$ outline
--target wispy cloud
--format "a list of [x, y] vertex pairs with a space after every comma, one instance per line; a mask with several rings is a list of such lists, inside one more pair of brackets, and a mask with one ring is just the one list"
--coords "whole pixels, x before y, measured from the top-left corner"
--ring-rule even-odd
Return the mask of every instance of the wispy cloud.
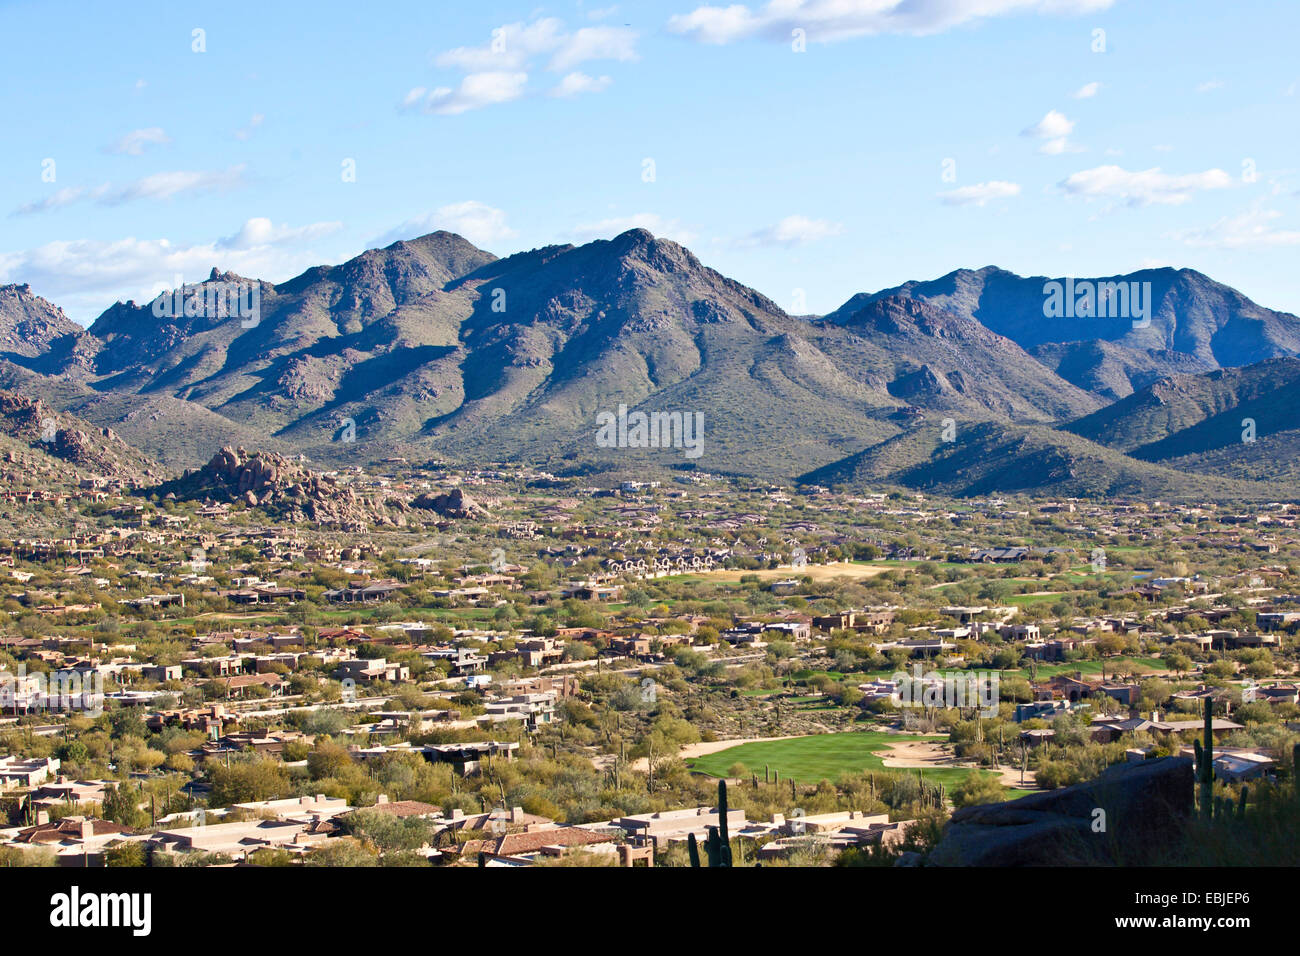
[[754, 246], [769, 245], [800, 245], [839, 235], [844, 232], [843, 224], [823, 219], [815, 219], [799, 215], [791, 215], [785, 217], [775, 224], [756, 231], [741, 239], [738, 244]]
[[170, 199], [184, 195], [229, 190], [245, 184], [246, 164], [238, 164], [223, 170], [185, 171], [174, 171], [162, 172], [141, 178], [118, 189], [108, 189], [98, 200], [106, 205], [117, 205], [144, 199]]
[[1036, 13], [1073, 15], [1107, 10], [1115, 0], [772, 0], [759, 8], [736, 3], [726, 6], [701, 6], [688, 13], [675, 15], [668, 20], [668, 30], [711, 44], [723, 44], [754, 37], [789, 43], [793, 29], [803, 29], [809, 42], [828, 42], [877, 34], [934, 34], [981, 19], [1017, 14]]
[[270, 218], [256, 217], [246, 221], [238, 232], [217, 241], [216, 247], [220, 249], [243, 250], [315, 240], [337, 233], [344, 225], [337, 221], [320, 222], [298, 227], [285, 225], [275, 226]]
[[149, 175], [120, 186], [105, 184], [95, 187], [65, 187], [41, 199], [21, 205], [11, 212], [11, 216], [24, 216], [53, 210], [84, 201], [93, 201], [105, 206], [116, 206], [140, 200], [166, 200], [189, 195], [234, 189], [246, 184], [246, 165], [240, 164], [221, 170], [193, 171], [168, 171]]
[[1086, 84], [1081, 87], [1072, 94], [1073, 99], [1087, 99], [1095, 97], [1101, 88], [1102, 83], [1094, 81]]
[[483, 246], [513, 238], [518, 234], [508, 225], [506, 212], [481, 202], [471, 200], [442, 206], [431, 212], [407, 220], [370, 243], [376, 246], [384, 246], [400, 240], [410, 239], [436, 231], [443, 230], [460, 235], [477, 246]]
[[264, 123], [264, 114], [258, 113], [252, 115], [247, 125], [235, 131], [234, 135], [237, 140], [246, 141], [251, 137], [253, 132]]
[[430, 90], [420, 87], [415, 88], [408, 92], [403, 104], [407, 108], [418, 107], [429, 113], [444, 115], [455, 115], [486, 106], [510, 101], [522, 95], [527, 83], [527, 73], [483, 72], [466, 75], [457, 88], [439, 87]]
[[147, 147], [153, 145], [165, 145], [172, 142], [161, 127], [149, 127], [131, 131], [115, 142], [105, 147], [104, 152], [115, 154], [138, 156], [142, 155]]
[[1227, 249], [1255, 247], [1271, 247], [1300, 245], [1300, 230], [1275, 229], [1273, 223], [1283, 216], [1280, 211], [1259, 209], [1220, 219], [1207, 228], [1179, 230], [1166, 234], [1166, 238], [1182, 242], [1189, 246]]
[[1115, 165], [1104, 165], [1072, 174], [1059, 184], [1066, 193], [1086, 198], [1102, 198], [1122, 201], [1135, 206], [1153, 204], [1178, 205], [1188, 201], [1196, 192], [1230, 187], [1233, 183], [1232, 177], [1222, 170], [1216, 168], [1197, 173], [1174, 175], [1165, 173], [1158, 167], [1141, 171], [1130, 171]]
[[947, 191], [939, 194], [939, 197], [944, 204], [957, 206], [964, 205], [972, 205], [983, 206], [991, 200], [1015, 197], [1021, 193], [1020, 184], [1004, 181], [988, 181]]
[[[82, 187], [64, 187], [41, 199], [22, 204], [11, 212], [11, 216], [25, 216], [53, 210], [72, 204], [90, 195], [92, 191]], [[107, 187], [100, 187], [101, 190]]]

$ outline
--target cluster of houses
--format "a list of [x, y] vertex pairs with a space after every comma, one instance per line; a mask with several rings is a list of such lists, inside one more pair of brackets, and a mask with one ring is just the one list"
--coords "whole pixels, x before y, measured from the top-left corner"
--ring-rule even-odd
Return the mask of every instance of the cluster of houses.
[[[124, 843], [140, 842], [147, 853], [177, 856], [215, 854], [237, 862], [256, 862], [259, 852], [274, 850], [304, 857], [346, 833], [349, 816], [360, 813], [426, 821], [429, 837], [419, 852], [433, 863], [515, 868], [574, 853], [606, 855], [622, 867], [654, 866], [656, 856], [695, 837], [701, 843], [721, 821], [718, 807], [695, 807], [630, 815], [582, 825], [566, 825], [512, 806], [468, 814], [415, 801], [391, 801], [382, 793], [374, 804], [358, 809], [345, 800], [321, 795], [240, 803], [219, 810], [187, 811], [161, 818], [151, 832], [137, 834], [126, 827], [86, 814], [70, 814], [53, 821], [47, 809], [35, 810], [27, 824], [0, 829], [0, 846], [44, 848], [63, 866], [103, 866], [106, 850]], [[912, 821], [890, 821], [889, 816], [850, 811], [815, 815], [775, 815], [768, 821], [749, 821], [742, 809], [728, 809], [726, 824], [731, 836], [759, 841], [759, 860], [786, 857], [799, 852], [825, 855], [850, 847], [893, 846], [904, 839]], [[510, 759], [510, 744], [481, 744], [425, 748], [427, 758], [469, 768], [486, 759]]]

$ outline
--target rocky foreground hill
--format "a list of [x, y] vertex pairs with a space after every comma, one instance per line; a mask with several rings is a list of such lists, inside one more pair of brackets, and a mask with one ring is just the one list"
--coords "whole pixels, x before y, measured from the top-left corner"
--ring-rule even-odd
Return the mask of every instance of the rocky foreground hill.
[[58, 411], [41, 401], [18, 393], [0, 390], [0, 438], [4, 439], [5, 464], [17, 466], [8, 477], [20, 482], [46, 474], [56, 484], [75, 483], [82, 477], [112, 479], [125, 486], [140, 486], [163, 475], [161, 467], [117, 436], [112, 429], [98, 426]]

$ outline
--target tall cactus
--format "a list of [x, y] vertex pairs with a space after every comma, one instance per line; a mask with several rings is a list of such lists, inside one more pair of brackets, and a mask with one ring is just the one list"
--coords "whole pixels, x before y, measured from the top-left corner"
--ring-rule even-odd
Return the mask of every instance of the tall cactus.
[[[718, 785], [719, 791], [718, 807], [719, 825], [707, 827], [707, 835], [704, 845], [709, 867], [732, 867], [732, 853], [729, 840], [727, 794], [725, 780], [720, 780]], [[701, 866], [697, 841], [693, 833], [688, 835], [688, 852], [692, 868]]]
[[1198, 783], [1201, 817], [1207, 821], [1212, 820], [1214, 815], [1213, 788], [1214, 773], [1213, 764], [1212, 703], [1208, 697], [1204, 702], [1204, 744], [1200, 741], [1194, 741], [1196, 761], [1196, 778]]
[[1300, 802], [1300, 744], [1296, 744], [1293, 748], [1292, 780], [1293, 784], [1293, 795], [1297, 802]]

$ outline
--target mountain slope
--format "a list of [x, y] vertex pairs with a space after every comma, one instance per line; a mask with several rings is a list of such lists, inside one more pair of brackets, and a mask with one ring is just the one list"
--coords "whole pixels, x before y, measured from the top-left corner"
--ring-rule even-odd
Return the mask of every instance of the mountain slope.
[[[0, 333], [10, 329], [10, 351], [0, 358], [0, 383], [30, 390], [52, 405], [114, 429], [176, 469], [208, 461], [214, 448], [243, 446], [337, 463], [435, 455], [466, 463], [512, 460], [568, 472], [675, 467], [775, 479], [814, 475], [857, 482], [877, 480], [950, 490], [1073, 489], [1078, 493], [1211, 488], [1234, 495], [1250, 487], [1184, 475], [1151, 462], [1207, 455], [1223, 447], [1218, 437], [1172, 436], [1236, 405], [1181, 411], [1162, 433], [1138, 401], [1108, 418], [1104, 403], [1180, 371], [1197, 371], [1300, 347], [1297, 319], [1265, 309], [1191, 270], [1152, 270], [1117, 279], [1152, 285], [1152, 323], [1137, 329], [1130, 319], [1052, 319], [1044, 316], [1044, 279], [1025, 279], [991, 267], [855, 297], [825, 318], [791, 317], [765, 296], [706, 267], [688, 249], [639, 229], [579, 246], [553, 245], [499, 259], [446, 232], [366, 252], [338, 266], [319, 266], [277, 286], [214, 269], [190, 294], [241, 291], [256, 313], [234, 315], [207, 307], [156, 311], [154, 304], [116, 303], [83, 332], [21, 286], [0, 297]], [[680, 429], [671, 448], [597, 440], [600, 422], [620, 410], [700, 419], [703, 442], [684, 448]], [[950, 444], [933, 436], [947, 421], [960, 437]], [[1210, 475], [1220, 466], [1188, 460], [1185, 470]], [[1064, 421], [1078, 434], [1052, 431]]]
[[1296, 420], [1294, 410], [1300, 406], [1300, 358], [1279, 358], [1240, 368], [1163, 379], [1121, 401], [1064, 426], [1070, 431], [1147, 461], [1162, 462], [1195, 472], [1236, 477], [1265, 478], [1295, 474]]
[[844, 348], [857, 350], [856, 361], [891, 370], [887, 388], [892, 395], [909, 401], [920, 395], [932, 396], [927, 407], [973, 417], [994, 417], [1019, 421], [1049, 421], [1073, 417], [1079, 409], [1096, 409], [1102, 401], [1050, 372], [1013, 341], [995, 333], [974, 320], [946, 312], [922, 300], [899, 296], [875, 299], [855, 312], [840, 312], [813, 327], [820, 329], [841, 328], [852, 337], [835, 343], [832, 351], [842, 356]]
[[956, 430], [953, 442], [943, 442], [941, 428], [929, 422], [886, 443], [800, 477], [802, 481], [813, 484], [858, 486], [885, 483], [954, 496], [978, 496], [999, 493], [1023, 493], [1079, 497], [1159, 497], [1185, 499], [1226, 498], [1263, 500], [1286, 494], [1284, 486], [1212, 476], [1189, 475], [1169, 467], [1136, 460], [1108, 448], [1048, 427], [984, 422]]
[[82, 478], [113, 478], [129, 485], [138, 485], [161, 475], [161, 469], [137, 449], [126, 443], [110, 429], [97, 427], [81, 419], [57, 411], [39, 400], [17, 392], [0, 390], [0, 450], [6, 467], [2, 468], [8, 486], [28, 485], [46, 489], [54, 485], [72, 485]]
[[108, 428], [165, 468], [175, 472], [202, 464], [210, 458], [213, 447], [244, 444], [269, 446], [269, 450], [285, 450], [273, 439], [268, 439], [255, 429], [228, 419], [200, 405], [163, 394], [141, 395], [114, 391], [100, 392], [72, 379], [42, 375], [0, 359], [0, 388], [14, 390], [42, 401], [54, 409], [82, 419], [98, 428]]
[[1029, 354], [1069, 382], [1102, 398], [1110, 400], [1122, 398], [1158, 380], [1172, 375], [1197, 373], [1210, 370], [1215, 366], [1190, 354], [1164, 349], [1143, 349], [1128, 347], [1103, 340], [1065, 343], [1043, 343], [1029, 348]]
[[94, 349], [94, 340], [82, 327], [68, 319], [60, 308], [33, 293], [28, 285], [0, 285], [0, 360], [10, 361], [39, 370], [59, 369], [71, 375], [83, 368]]
[[[1300, 354], [1300, 318], [1259, 306], [1235, 290], [1192, 270], [1152, 269], [1119, 276], [1069, 280], [1076, 284], [1116, 282], [1150, 286], [1148, 324], [1144, 328], [1132, 314], [1103, 317], [1048, 316], [1048, 282], [1066, 283], [1066, 279], [1023, 277], [991, 266], [978, 270], [958, 270], [930, 282], [913, 281], [894, 288], [856, 295], [827, 318], [835, 320], [877, 299], [898, 296], [921, 299], [942, 310], [976, 321], [1032, 351], [1043, 345], [1103, 341], [1123, 347], [1126, 353], [1101, 350], [1089, 357], [1087, 350], [1075, 352], [1062, 374], [1080, 386], [1095, 380], [1100, 394], [1122, 394], [1125, 387], [1119, 376], [1125, 362], [1114, 363], [1116, 355], [1127, 355], [1139, 374], [1148, 366], [1164, 373], [1195, 370], [1162, 365], [1164, 353], [1179, 353], [1178, 362], [1188, 358], [1207, 368], [1241, 366], [1279, 356]], [[1060, 370], [1063, 363], [1050, 351], [1043, 353], [1047, 365]], [[1131, 390], [1146, 384], [1140, 375], [1126, 375]], [[1116, 297], [1111, 311], [1118, 312], [1121, 299]]]

